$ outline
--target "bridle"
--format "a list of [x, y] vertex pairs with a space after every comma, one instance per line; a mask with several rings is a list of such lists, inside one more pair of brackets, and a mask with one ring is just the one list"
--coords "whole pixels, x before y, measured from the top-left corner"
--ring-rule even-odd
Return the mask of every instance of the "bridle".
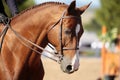
[[[1, 33], [0, 32], [0, 37], [2, 37], [2, 41], [0, 43], [1, 44], [0, 49], [1, 51], [3, 41], [4, 39], [4, 37], [8, 29], [12, 29], [10, 30], [13, 31], [13, 32], [17, 37], [21, 43], [35, 52], [46, 57], [55, 61], [59, 63], [60, 63], [63, 58], [64, 54], [63, 56], [63, 51], [66, 50], [78, 50], [79, 48], [78, 49], [79, 45], [79, 42], [77, 38], [77, 41], [77, 47], [75, 48], [68, 48], [63, 46], [62, 43], [62, 34], [63, 28], [62, 30], [63, 26], [62, 28], [63, 20], [63, 19], [74, 18], [78, 20], [80, 20], [80, 17], [72, 16], [65, 16], [65, 12], [67, 11], [64, 11], [60, 19], [53, 25], [51, 27], [48, 31], [47, 33], [49, 33], [49, 31], [51, 31], [59, 22], [60, 24], [60, 38], [59, 36], [60, 44], [60, 48], [59, 52], [56, 52], [56, 51], [52, 46], [48, 44], [49, 47], [53, 50], [55, 51], [53, 52], [49, 52], [51, 51], [47, 50], [40, 46], [34, 43], [22, 36], [11, 27], [9, 23], [10, 23], [10, 19], [9, 18], [8, 23], [7, 21], [5, 25], [4, 23], [5, 27]], [[58, 57], [58, 59], [55, 59], [46, 55], [43, 54], [37, 50], [30, 46], [31, 45], [41, 50], [49, 53], [56, 57]], [[77, 37], [78, 39], [78, 37], [76, 34]]]
[[[79, 50], [79, 40], [78, 42], [79, 38], [78, 40], [78, 35], [76, 35], [77, 37], [77, 47], [76, 48], [72, 48], [64, 47], [62, 43], [62, 36], [63, 28], [62, 23], [63, 25], [63, 19], [73, 18], [79, 20], [80, 20], [80, 17], [74, 16], [65, 16], [65, 14], [66, 10], [65, 10], [62, 15], [60, 19], [52, 26], [51, 27], [48, 31], [47, 33], [49, 33], [49, 31], [51, 31], [59, 22], [60, 24], [60, 26], [59, 37], [60, 35], [59, 40], [60, 44], [60, 48], [59, 52], [56, 53], [59, 55], [59, 61], [61, 61], [62, 60], [64, 55], [63, 56], [63, 51], [66, 50]], [[48, 44], [49, 47], [54, 50], [54, 48], [52, 48], [52, 46]]]

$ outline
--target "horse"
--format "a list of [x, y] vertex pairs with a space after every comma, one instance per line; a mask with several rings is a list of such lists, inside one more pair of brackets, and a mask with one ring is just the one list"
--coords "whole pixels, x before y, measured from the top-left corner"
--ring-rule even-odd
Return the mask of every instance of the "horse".
[[81, 16], [85, 10], [89, 7], [90, 4], [84, 6], [79, 8], [76, 8], [76, 1], [72, 1], [70, 5], [58, 2], [48, 2], [40, 4], [26, 10], [25, 10], [14, 17], [12, 17], [10, 22], [9, 23], [8, 21], [6, 25], [0, 24], [1, 28], [6, 28], [7, 26], [6, 34], [4, 35], [0, 56], [0, 80], [43, 80], [44, 74], [45, 74], [43, 66], [41, 59], [41, 54], [37, 54], [42, 52], [47, 44], [49, 43], [53, 45], [57, 51], [57, 53], [53, 54], [59, 59], [57, 60], [60, 64], [62, 72], [68, 73], [68, 74], [78, 70], [79, 66], [79, 54], [77, 53], [78, 49], [79, 40], [83, 33], [84, 32], [81, 19]]

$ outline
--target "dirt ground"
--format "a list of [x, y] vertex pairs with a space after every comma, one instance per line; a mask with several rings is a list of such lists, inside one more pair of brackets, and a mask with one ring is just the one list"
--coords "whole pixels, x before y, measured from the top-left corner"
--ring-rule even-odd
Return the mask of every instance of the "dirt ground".
[[71, 74], [67, 74], [61, 71], [63, 70], [60, 69], [60, 65], [58, 63], [54, 62], [53, 61], [46, 58], [42, 58], [43, 64], [44, 64], [45, 74], [44, 80], [96, 80], [100, 75], [100, 65], [101, 67], [100, 62], [100, 58], [81, 58], [80, 61], [80, 65], [79, 70]]
[[[61, 71], [63, 70], [60, 69], [60, 65], [58, 63], [54, 62], [53, 61], [46, 58], [42, 58], [42, 60], [44, 65], [45, 73], [44, 80], [97, 80], [98, 76], [99, 78], [101, 73], [100, 71], [101, 67], [100, 69], [101, 65], [101, 61], [100, 58], [81, 58], [80, 61], [80, 65], [79, 70], [71, 74], [67, 74]], [[115, 79], [118, 80], [120, 79]]]

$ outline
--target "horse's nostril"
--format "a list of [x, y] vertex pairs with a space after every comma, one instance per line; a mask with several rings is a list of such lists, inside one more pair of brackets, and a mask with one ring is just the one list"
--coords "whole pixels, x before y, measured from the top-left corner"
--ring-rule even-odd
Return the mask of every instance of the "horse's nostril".
[[70, 65], [69, 65], [66, 67], [67, 71], [71, 71], [72, 70], [72, 66]]
[[56, 51], [55, 54], [58, 54]]

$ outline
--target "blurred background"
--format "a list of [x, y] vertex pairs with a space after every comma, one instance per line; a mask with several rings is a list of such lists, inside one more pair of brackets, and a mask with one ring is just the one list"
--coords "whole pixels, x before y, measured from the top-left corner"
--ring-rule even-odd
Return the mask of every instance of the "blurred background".
[[[120, 34], [120, 0], [76, 0], [77, 7], [80, 7], [89, 3], [92, 2], [92, 3], [90, 6], [82, 16], [82, 20], [85, 32], [81, 38], [80, 43], [80, 63], [81, 65], [79, 71], [69, 75], [65, 74], [58, 69], [59, 67], [59, 65], [52, 61], [43, 58], [43, 62], [45, 69], [45, 76], [44, 80], [67, 80], [65, 79], [72, 80], [97, 80], [97, 78], [101, 77], [102, 73], [101, 72], [101, 65], [102, 67], [101, 58], [101, 53], [102, 43], [104, 42], [108, 43], [106, 45], [106, 47], [110, 47], [111, 45], [112, 40], [116, 37], [119, 32]], [[18, 5], [19, 11], [21, 11], [34, 5], [40, 4], [46, 2], [52, 1], [59, 2], [63, 2], [69, 5], [70, 4], [72, 0], [16, 0]], [[6, 5], [7, 4], [3, 4], [6, 6], [6, 11], [9, 16], [10, 16], [9, 11]], [[55, 64], [55, 66], [50, 64]], [[115, 80], [120, 80], [120, 78], [118, 79]], [[53, 72], [55, 73], [50, 73]]]

